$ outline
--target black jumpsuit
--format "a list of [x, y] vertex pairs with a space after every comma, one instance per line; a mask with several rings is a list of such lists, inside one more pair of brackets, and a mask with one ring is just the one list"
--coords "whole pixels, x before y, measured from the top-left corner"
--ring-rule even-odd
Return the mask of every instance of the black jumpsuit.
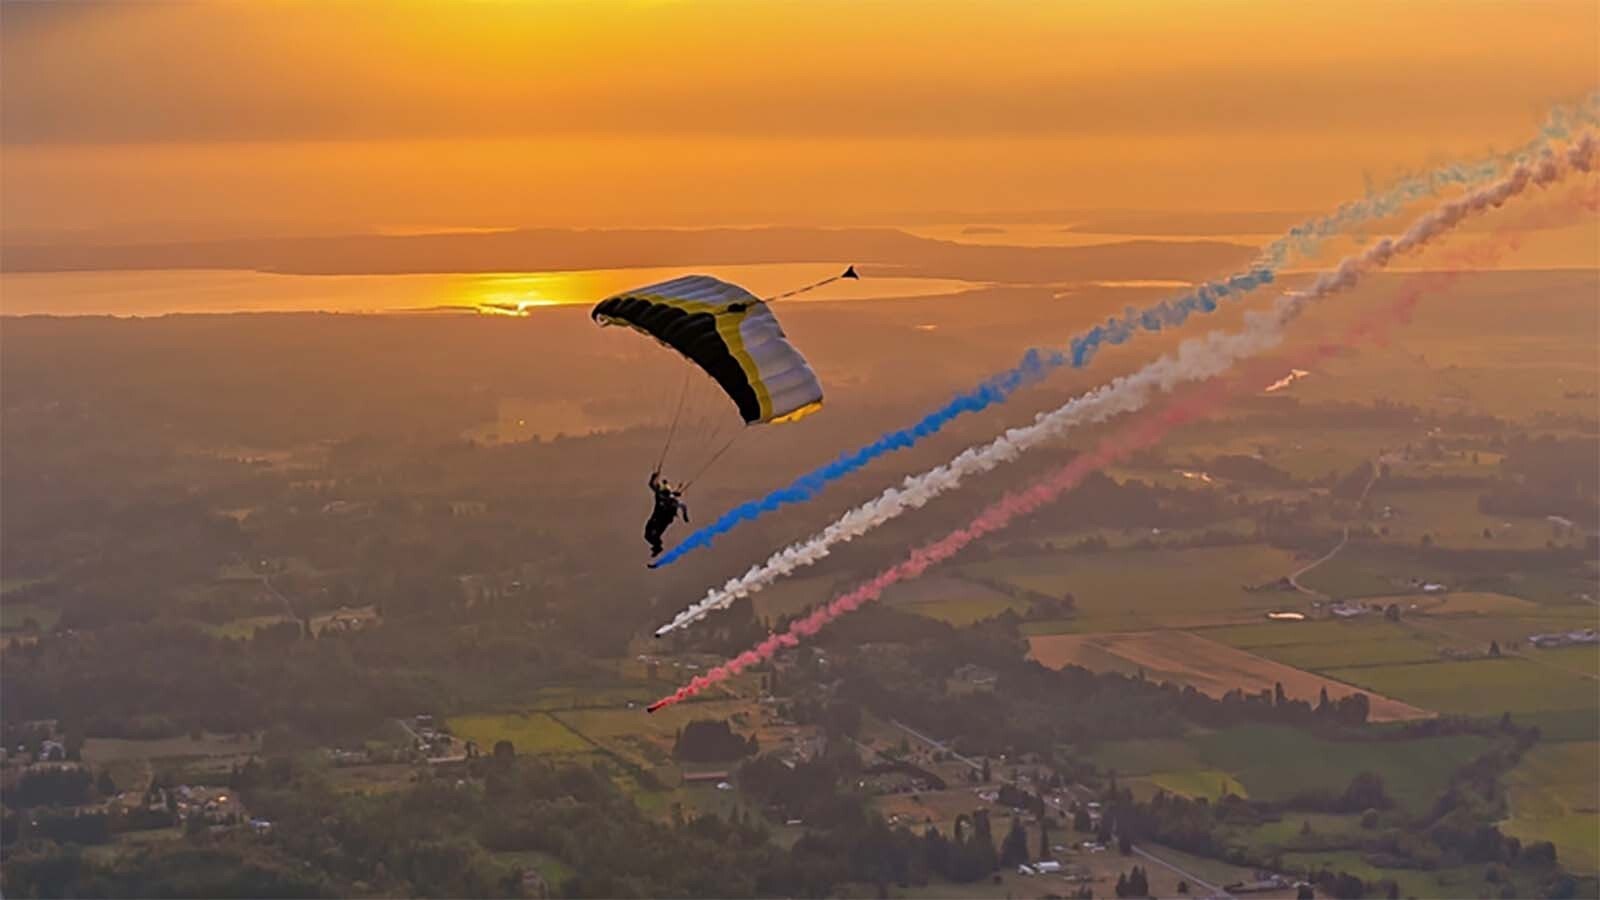
[[652, 557], [659, 556], [663, 549], [662, 536], [681, 511], [686, 522], [688, 521], [687, 509], [680, 501], [679, 494], [660, 482], [658, 475], [652, 474], [649, 485], [654, 494], [654, 507], [652, 513], [645, 526], [644, 535], [652, 550]]

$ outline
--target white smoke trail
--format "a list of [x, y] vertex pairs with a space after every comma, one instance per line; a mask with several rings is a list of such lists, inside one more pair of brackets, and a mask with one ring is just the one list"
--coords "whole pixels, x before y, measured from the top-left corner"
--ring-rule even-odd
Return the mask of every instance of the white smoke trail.
[[1560, 155], [1547, 153], [1531, 163], [1520, 164], [1498, 182], [1443, 204], [1416, 220], [1399, 238], [1384, 238], [1319, 276], [1307, 289], [1280, 297], [1270, 310], [1248, 313], [1244, 328], [1234, 333], [1213, 332], [1184, 342], [1174, 354], [1162, 357], [1134, 373], [1116, 379], [1049, 412], [1039, 414], [1032, 425], [1011, 429], [986, 445], [970, 448], [949, 462], [921, 474], [905, 478], [902, 484], [851, 510], [815, 536], [785, 548], [686, 609], [656, 631], [658, 637], [688, 625], [742, 597], [752, 595], [778, 579], [826, 557], [834, 546], [854, 539], [960, 485], [966, 479], [1014, 460], [1024, 451], [1057, 438], [1077, 426], [1096, 423], [1143, 407], [1154, 397], [1186, 382], [1208, 379], [1280, 343], [1285, 327], [1315, 300], [1352, 288], [1365, 272], [1383, 268], [1396, 256], [1414, 253], [1470, 216], [1499, 206], [1531, 185], [1545, 186], [1572, 170], [1590, 171], [1596, 152], [1595, 136], [1587, 134]]

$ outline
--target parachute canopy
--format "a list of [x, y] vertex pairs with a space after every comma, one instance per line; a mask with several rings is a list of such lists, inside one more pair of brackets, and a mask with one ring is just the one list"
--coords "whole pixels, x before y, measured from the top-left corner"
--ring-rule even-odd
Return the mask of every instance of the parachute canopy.
[[747, 424], [792, 422], [821, 408], [822, 386], [802, 355], [791, 345], [767, 304], [739, 286], [706, 275], [690, 275], [620, 293], [597, 303], [590, 316], [601, 325], [625, 325], [651, 336], [691, 360], [713, 378], [734, 403]]

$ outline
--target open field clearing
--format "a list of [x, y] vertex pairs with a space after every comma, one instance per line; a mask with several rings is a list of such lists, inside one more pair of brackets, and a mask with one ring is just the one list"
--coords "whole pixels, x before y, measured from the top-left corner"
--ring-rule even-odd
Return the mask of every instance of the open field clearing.
[[1390, 602], [1416, 605], [1416, 610], [1407, 610], [1412, 614], [1446, 617], [1481, 615], [1510, 616], [1541, 614], [1541, 607], [1537, 603], [1523, 598], [1501, 593], [1468, 591], [1464, 592], [1453, 592], [1434, 597], [1427, 596], [1419, 598], [1414, 595], [1390, 598], [1376, 598], [1369, 601], [1386, 605]]
[[1072, 631], [1123, 631], [1155, 627], [1180, 627], [1255, 619], [1284, 602], [1284, 594], [1270, 591], [1250, 592], [1244, 588], [1278, 579], [1295, 567], [1293, 554], [1258, 545], [1182, 550], [1129, 551], [1021, 556], [969, 566], [969, 572], [1056, 597], [1073, 594], [1078, 612], [1069, 625]]
[[205, 626], [207, 631], [218, 637], [241, 639], [251, 639], [258, 628], [268, 627], [282, 623], [297, 621], [285, 615], [273, 614], [235, 619], [221, 624]]
[[[1435, 546], [1462, 549], [1540, 549], [1553, 535], [1550, 524], [1542, 518], [1516, 517], [1487, 514], [1479, 511], [1478, 502], [1481, 491], [1472, 489], [1451, 489], [1392, 491], [1383, 490], [1380, 484], [1369, 497], [1370, 508], [1381, 511], [1390, 506], [1393, 510], [1380, 521], [1388, 530], [1387, 541], [1411, 545], [1427, 534]], [[1486, 529], [1491, 536], [1483, 536]]]
[[409, 764], [396, 763], [371, 765], [332, 767], [326, 771], [329, 782], [336, 791], [354, 794], [381, 794], [403, 789], [409, 786], [416, 778], [416, 768]]
[[1425, 811], [1447, 787], [1453, 770], [1492, 747], [1492, 740], [1479, 736], [1449, 736], [1400, 741], [1332, 741], [1283, 726], [1249, 725], [1193, 734], [1182, 740], [1112, 742], [1097, 746], [1090, 757], [1098, 766], [1132, 778], [1176, 775], [1216, 779], [1216, 773], [1225, 773], [1235, 779], [1253, 800], [1281, 801], [1307, 790], [1342, 791], [1355, 776], [1366, 770], [1381, 775], [1389, 795], [1408, 810]]
[[447, 721], [452, 733], [465, 740], [474, 740], [484, 754], [490, 753], [499, 740], [510, 740], [517, 753], [536, 754], [578, 754], [590, 752], [594, 749], [577, 734], [547, 713], [536, 712], [492, 715], [479, 715], [452, 717]]
[[[576, 735], [641, 767], [652, 768], [673, 764], [671, 753], [676, 734], [694, 719], [727, 719], [737, 732], [747, 734], [754, 730], [759, 713], [754, 705], [747, 701], [713, 701], [704, 703], [681, 704], [663, 709], [654, 714], [645, 714], [642, 709], [582, 709], [553, 713], [563, 725]], [[757, 740], [763, 749], [772, 749], [774, 745], [765, 742], [761, 733], [757, 730]], [[768, 733], [766, 739], [775, 743], [780, 739]]]
[[991, 587], [957, 578], [944, 576], [931, 576], [893, 587], [885, 593], [885, 600], [907, 611], [946, 622], [959, 627], [996, 615], [1008, 609], [1026, 611], [1027, 601], [1013, 598]]
[[[1415, 434], [1403, 428], [1365, 427], [1330, 429], [1309, 424], [1287, 424], [1267, 430], [1255, 430], [1247, 425], [1219, 421], [1185, 428], [1166, 444], [1165, 456], [1186, 467], [1204, 469], [1207, 461], [1220, 456], [1244, 455], [1256, 457], [1299, 480], [1322, 478], [1332, 472], [1342, 473], [1384, 451], [1400, 447]], [[1289, 389], [1292, 395], [1321, 377], [1311, 377]]]
[[1132, 779], [1127, 783], [1138, 798], [1147, 799], [1159, 790], [1192, 798], [1203, 798], [1213, 802], [1228, 794], [1240, 797], [1249, 797], [1247, 788], [1229, 773], [1218, 770], [1191, 770], [1175, 772], [1159, 772]]
[[32, 603], [6, 601], [0, 604], [0, 631], [17, 631], [25, 629], [30, 621], [43, 633], [53, 629], [60, 617], [60, 611], [54, 608]]
[[[1361, 691], [1356, 688], [1179, 630], [1121, 634], [1036, 636], [1029, 639], [1032, 656], [1053, 669], [1070, 664], [1103, 668], [1107, 654], [1119, 658], [1156, 681], [1169, 681], [1192, 686], [1211, 697], [1220, 697], [1232, 689], [1243, 689], [1247, 694], [1273, 690], [1280, 683], [1289, 697], [1315, 703], [1324, 689], [1334, 699]], [[1427, 710], [1369, 692], [1372, 721], [1392, 721], [1429, 717]]]
[[[773, 620], [783, 615], [796, 614], [810, 606], [827, 602], [841, 585], [838, 578], [832, 575], [811, 575], [781, 580], [755, 595], [753, 599], [756, 616]], [[671, 611], [665, 610], [666, 617], [670, 619]]]
[[1527, 658], [1534, 661], [1556, 666], [1576, 673], [1593, 677], [1600, 677], [1600, 645], [1590, 644], [1547, 649], [1529, 647], [1522, 651]]
[[1232, 773], [1256, 799], [1284, 799], [1302, 791], [1320, 788], [1339, 791], [1364, 770], [1381, 774], [1388, 792], [1401, 806], [1420, 811], [1428, 808], [1447, 787], [1453, 770], [1488, 749], [1492, 741], [1478, 736], [1456, 736], [1405, 741], [1326, 741], [1294, 729], [1266, 726], [1248, 726], [1200, 735], [1194, 739], [1200, 757], [1217, 769]]
[[1334, 851], [1296, 851], [1283, 854], [1283, 863], [1287, 867], [1309, 871], [1328, 870], [1347, 872], [1368, 881], [1393, 880], [1399, 884], [1402, 897], [1430, 898], [1486, 896], [1490, 886], [1483, 881], [1484, 868], [1480, 866], [1462, 866], [1430, 872], [1395, 868], [1380, 868], [1367, 861], [1358, 850]]
[[1209, 640], [1260, 653], [1266, 648], [1393, 640], [1405, 637], [1405, 631], [1399, 626], [1376, 617], [1345, 621], [1331, 619], [1269, 622], [1197, 629], [1195, 633]]
[[1554, 844], [1563, 865], [1577, 872], [1593, 873], [1600, 868], [1600, 772], [1596, 769], [1600, 754], [1600, 741], [1573, 742], [1539, 745], [1528, 751], [1507, 778], [1508, 801], [1511, 815], [1500, 827], [1503, 831], [1519, 838], [1526, 844], [1533, 841], [1548, 840]]
[[260, 742], [251, 735], [224, 735], [207, 733], [196, 740], [186, 736], [146, 740], [107, 738], [90, 738], [85, 741], [82, 751], [84, 760], [94, 765], [132, 759], [157, 759], [249, 755], [260, 752]]
[[1594, 708], [1597, 683], [1574, 673], [1509, 656], [1471, 660], [1332, 669], [1327, 675], [1440, 712], [1479, 716], [1497, 716], [1503, 712], [1528, 712]]

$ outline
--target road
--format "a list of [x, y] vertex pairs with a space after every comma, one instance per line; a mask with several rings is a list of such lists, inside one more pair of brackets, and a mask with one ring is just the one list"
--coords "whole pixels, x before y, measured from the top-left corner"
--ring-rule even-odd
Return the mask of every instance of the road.
[[[1287, 580], [1294, 589], [1321, 602], [1330, 601], [1330, 597], [1300, 584], [1299, 578], [1313, 569], [1325, 563], [1341, 552], [1348, 542], [1350, 528], [1347, 524], [1343, 529], [1339, 542], [1323, 556], [1288, 575]], [[1383, 460], [1381, 455], [1372, 465], [1372, 474], [1357, 500], [1358, 507], [1364, 502], [1378, 478]]]
[[[1177, 874], [1181, 878], [1206, 890], [1211, 897], [1232, 898], [1229, 894], [1221, 888], [1136, 845], [1132, 849], [1134, 854]], [[953, 758], [980, 772], [983, 767], [981, 763], [958, 753], [945, 744], [910, 727], [896, 720], [890, 720], [892, 725], [924, 743], [948, 754]], [[997, 779], [1003, 782], [1011, 783], [1002, 773]]]

